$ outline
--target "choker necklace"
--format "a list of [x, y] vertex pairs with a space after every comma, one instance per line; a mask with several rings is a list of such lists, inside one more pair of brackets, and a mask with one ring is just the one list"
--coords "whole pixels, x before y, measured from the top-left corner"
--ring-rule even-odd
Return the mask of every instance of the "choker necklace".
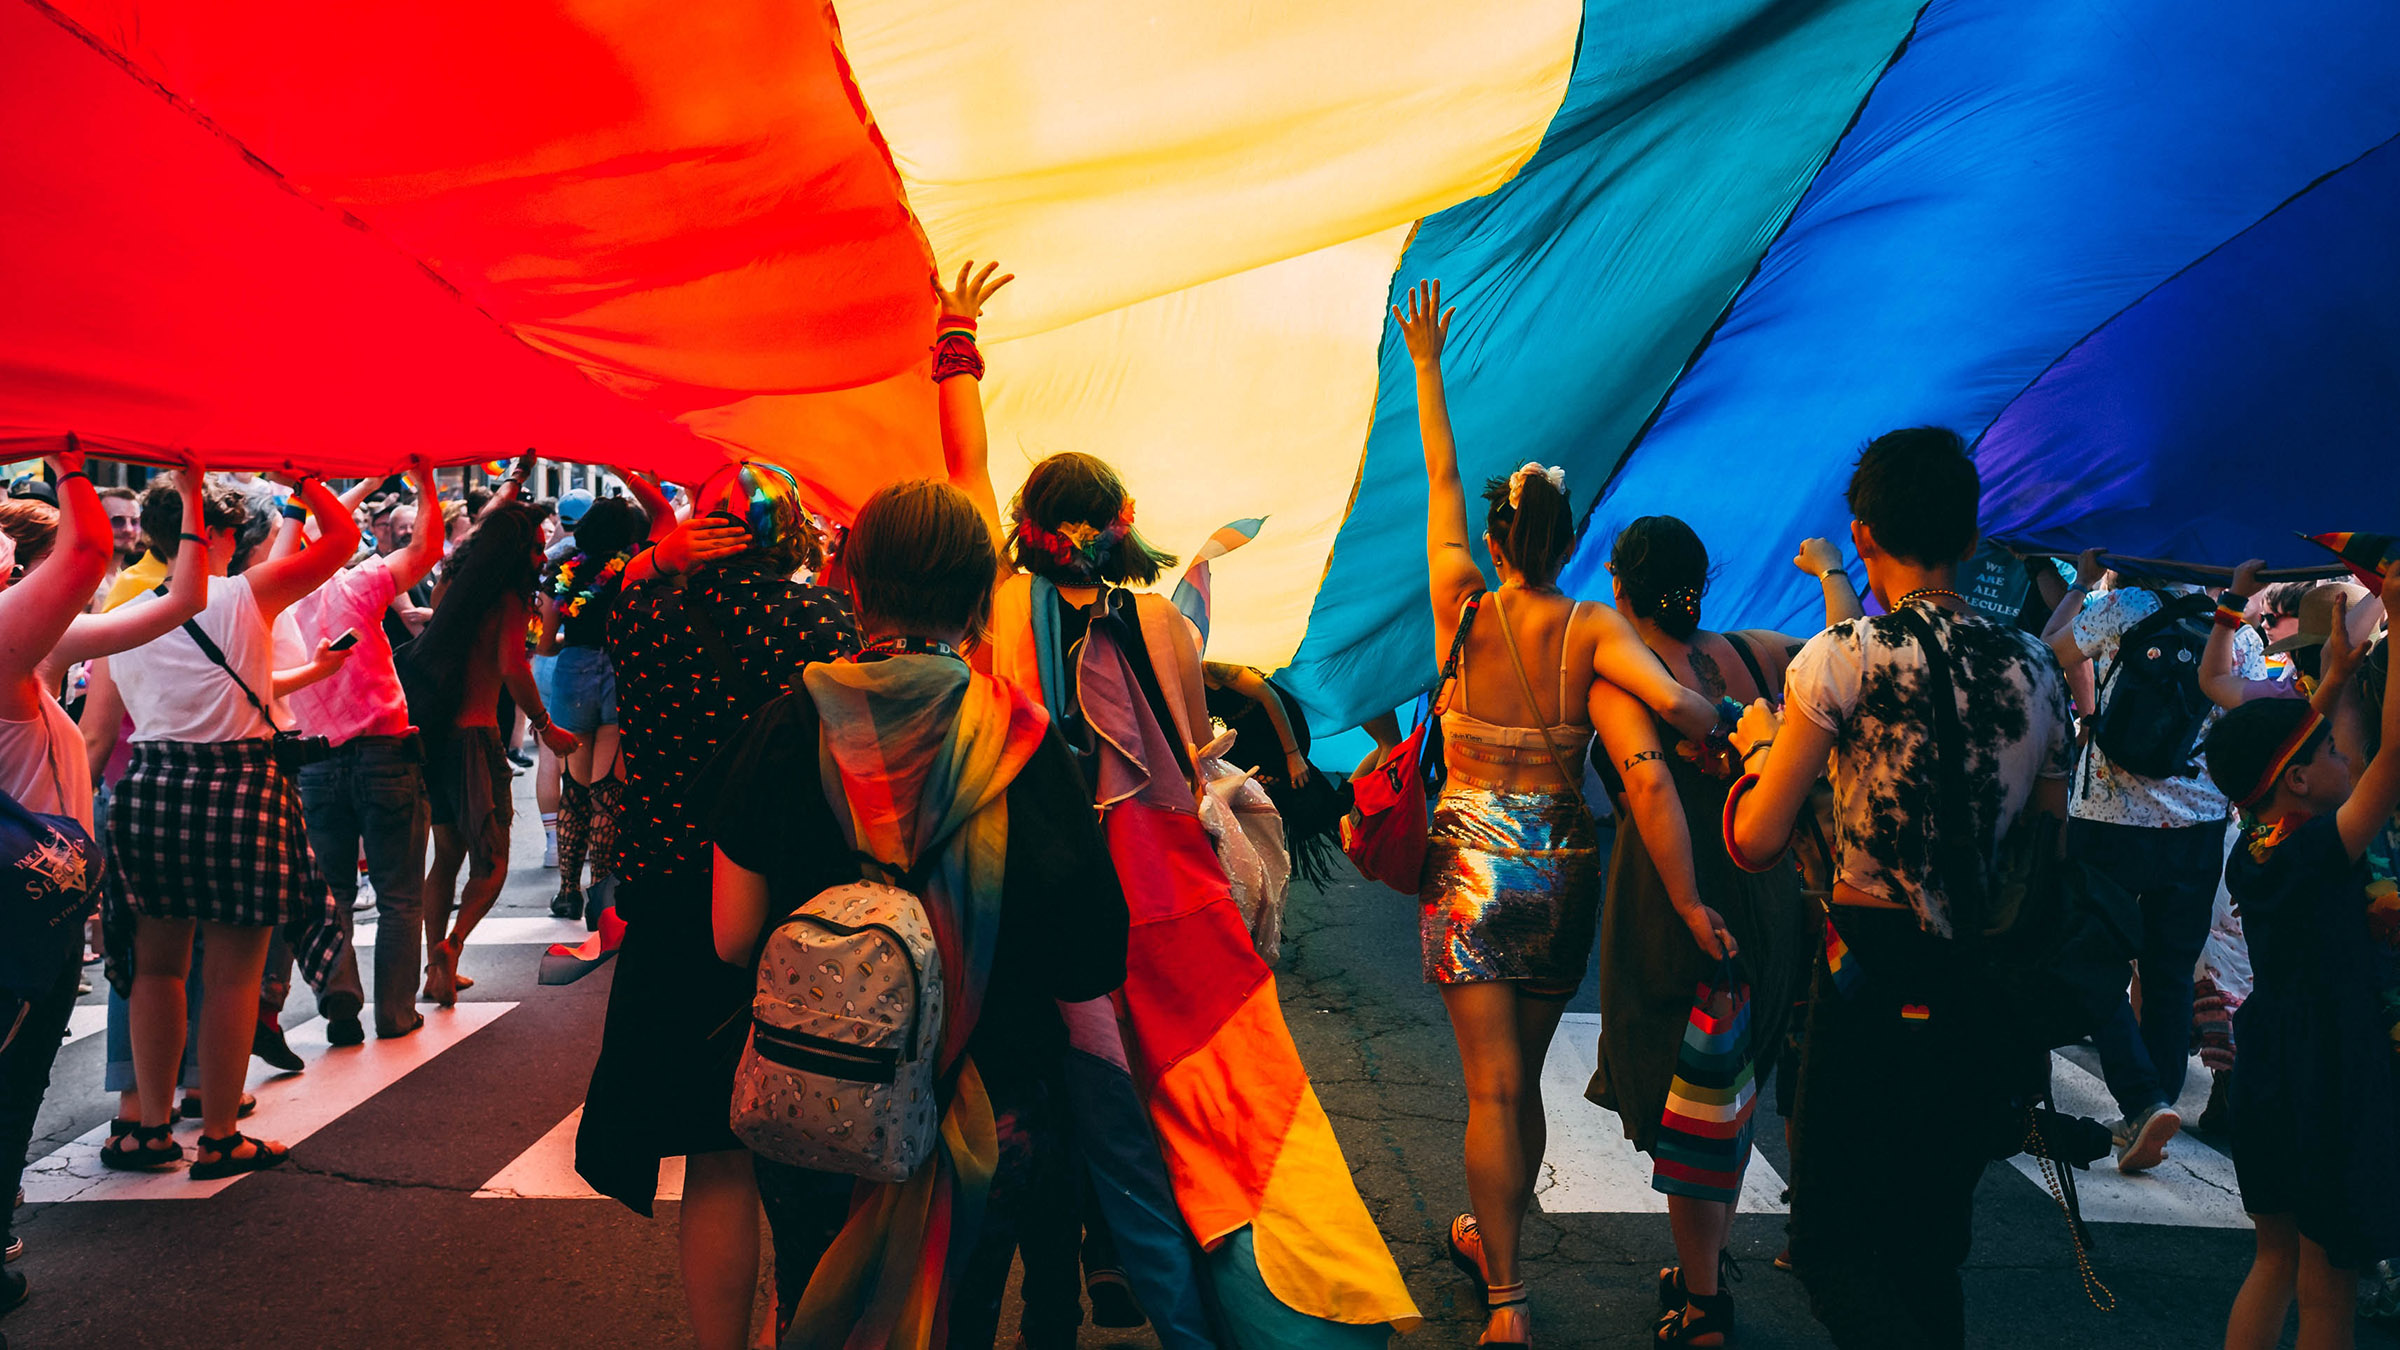
[[858, 659], [907, 655], [925, 655], [946, 656], [963, 662], [965, 658], [950, 644], [934, 639], [902, 634], [883, 638], [868, 644], [861, 651]]
[[1894, 611], [1905, 606], [1919, 597], [1947, 597], [1957, 602], [1961, 606], [1967, 606], [1967, 598], [1952, 589], [1927, 587], [1913, 591], [1902, 596], [1893, 606]]

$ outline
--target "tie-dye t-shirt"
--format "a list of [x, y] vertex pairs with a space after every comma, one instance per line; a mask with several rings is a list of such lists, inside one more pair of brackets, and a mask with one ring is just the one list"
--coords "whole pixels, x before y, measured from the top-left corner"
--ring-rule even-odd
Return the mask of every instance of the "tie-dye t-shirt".
[[[1832, 757], [1838, 879], [1874, 896], [1911, 906], [1927, 929], [1950, 936], [1949, 905], [1927, 864], [1938, 827], [1932, 714], [1924, 653], [1899, 617], [1886, 615], [1838, 623], [1808, 642], [1788, 668], [1786, 713], [1803, 716], [1836, 735]], [[2051, 651], [2033, 636], [1921, 600], [1915, 604], [1948, 652], [1966, 740], [1966, 774], [1980, 855], [1990, 857], [2031, 796], [2037, 778], [2066, 778], [2074, 763], [2071, 715], [2064, 678]]]

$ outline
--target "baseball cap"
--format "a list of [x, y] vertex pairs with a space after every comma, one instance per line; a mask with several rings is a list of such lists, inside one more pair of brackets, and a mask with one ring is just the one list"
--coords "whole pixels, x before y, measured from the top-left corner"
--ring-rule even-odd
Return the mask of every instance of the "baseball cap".
[[589, 490], [578, 488], [563, 493], [558, 500], [555, 508], [562, 525], [572, 528], [595, 502], [594, 494]]

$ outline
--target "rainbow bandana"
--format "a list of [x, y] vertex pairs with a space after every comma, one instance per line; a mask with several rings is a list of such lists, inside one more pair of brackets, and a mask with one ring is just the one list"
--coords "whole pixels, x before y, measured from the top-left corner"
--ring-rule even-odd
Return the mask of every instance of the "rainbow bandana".
[[2311, 710], [2295, 727], [2270, 759], [2257, 782], [2232, 804], [2238, 810], [2247, 812], [2268, 798], [2272, 793], [2275, 785], [2294, 760], [2310, 745], [2326, 725], [2323, 716]]
[[825, 791], [855, 848], [897, 874], [937, 856], [921, 892], [943, 963], [947, 1012], [940, 1071], [956, 1078], [941, 1125], [943, 1145], [906, 1183], [859, 1185], [848, 1221], [812, 1277], [797, 1310], [789, 1343], [821, 1350], [844, 1346], [924, 1350], [946, 1339], [946, 1271], [974, 1245], [999, 1152], [992, 1104], [965, 1046], [976, 1025], [996, 943], [1009, 829], [1005, 790], [1039, 747], [1050, 720], [1041, 705], [1012, 686], [945, 656], [905, 656], [862, 664], [812, 664], [801, 677], [821, 716], [820, 771]]
[[754, 549], [778, 537], [784, 531], [809, 519], [799, 484], [790, 472], [779, 465], [763, 460], [747, 460], [725, 466], [710, 477], [695, 496], [695, 510], [702, 515], [721, 510], [741, 521], [750, 532]]

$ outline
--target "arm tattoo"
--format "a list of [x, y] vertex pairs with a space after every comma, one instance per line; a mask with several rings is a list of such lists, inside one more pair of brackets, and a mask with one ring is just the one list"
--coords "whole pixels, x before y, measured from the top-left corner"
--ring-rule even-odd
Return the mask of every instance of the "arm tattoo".
[[1644, 761], [1664, 761], [1664, 753], [1658, 750], [1641, 750], [1624, 760], [1622, 766], [1625, 771], [1629, 772]]
[[1727, 691], [1721, 672], [1714, 660], [1696, 645], [1689, 650], [1689, 661], [1692, 672], [1699, 685], [1699, 692], [1711, 700], [1723, 697]]

